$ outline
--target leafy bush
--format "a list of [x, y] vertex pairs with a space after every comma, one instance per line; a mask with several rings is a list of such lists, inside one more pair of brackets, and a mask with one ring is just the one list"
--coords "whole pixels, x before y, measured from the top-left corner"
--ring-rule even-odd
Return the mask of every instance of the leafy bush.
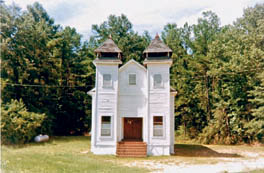
[[37, 129], [40, 127], [46, 116], [45, 114], [41, 114], [32, 112], [28, 112], [28, 111], [24, 104], [22, 100], [16, 101], [18, 100], [11, 100], [11, 102], [6, 104], [2, 105], [1, 112], [1, 134], [2, 132], [1, 139], [1, 143], [8, 144], [13, 143], [11, 144], [25, 143], [30, 141], [37, 133]]

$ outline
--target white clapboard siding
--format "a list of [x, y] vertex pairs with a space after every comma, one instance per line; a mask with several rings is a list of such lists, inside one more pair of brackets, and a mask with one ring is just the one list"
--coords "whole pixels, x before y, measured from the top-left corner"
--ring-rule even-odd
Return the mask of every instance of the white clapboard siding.
[[[148, 63], [145, 67], [132, 59], [118, 69], [118, 64], [113, 63], [105, 63], [96, 64], [96, 86], [90, 94], [92, 97], [92, 134], [91, 151], [96, 154], [116, 154], [116, 149], [117, 143], [123, 139], [123, 134], [124, 128], [123, 123], [124, 117], [142, 117], [143, 121], [143, 140], [147, 145], [147, 155], [168, 155], [173, 152], [174, 148], [174, 95], [170, 95], [170, 75], [169, 73], [170, 63]], [[160, 74], [162, 78], [162, 88], [156, 88], [153, 86], [155, 74]], [[103, 74], [111, 74], [111, 87], [103, 87]], [[153, 120], [154, 116], [163, 116], [163, 124], [155, 127], [155, 131], [154, 133]], [[111, 124], [104, 125], [102, 129], [101, 120], [102, 116], [111, 116]], [[136, 85], [130, 85], [129, 83], [129, 75], [136, 76]], [[101, 136], [102, 131], [105, 136]], [[153, 136], [155, 132], [157, 136]], [[110, 136], [106, 136], [106, 134], [110, 134]]]
[[[147, 72], [145, 68], [144, 67], [133, 60], [131, 60], [122, 68], [120, 68], [119, 73], [119, 84], [118, 105], [118, 112], [120, 117], [126, 117], [124, 116], [133, 117], [141, 117], [145, 115], [146, 115], [147, 99]], [[129, 74], [136, 74], [136, 85], [129, 85]]]
[[[157, 150], [160, 148], [160, 150], [165, 150], [169, 152], [171, 136], [170, 133], [171, 133], [170, 126], [171, 125], [170, 120], [171, 119], [170, 114], [170, 89], [169, 74], [169, 70], [170, 66], [167, 64], [148, 64], [147, 68], [148, 70], [149, 92], [149, 115], [150, 119], [149, 123], [150, 131], [150, 138], [149, 142], [151, 145], [148, 150], [148, 153], [156, 155], [155, 151], [151, 151], [153, 150], [150, 148]], [[161, 137], [154, 137], [153, 118], [153, 116], [163, 116], [163, 136]], [[162, 78], [162, 88], [155, 88], [154, 85], [154, 75], [157, 74], [161, 74]], [[155, 146], [159, 146], [160, 147], [155, 147]]]

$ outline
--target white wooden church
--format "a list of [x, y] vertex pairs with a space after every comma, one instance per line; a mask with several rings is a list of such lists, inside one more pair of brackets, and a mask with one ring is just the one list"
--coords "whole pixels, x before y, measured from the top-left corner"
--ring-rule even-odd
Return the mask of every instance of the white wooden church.
[[143, 55], [145, 58], [143, 65], [132, 59], [122, 66], [122, 51], [119, 49], [111, 38], [107, 39], [100, 47], [95, 50], [97, 57], [93, 62], [96, 67], [96, 79], [95, 88], [87, 93], [92, 96], [92, 119], [91, 142], [91, 151], [95, 154], [113, 154], [122, 157], [144, 157], [148, 155], [169, 155], [174, 153], [174, 98], [177, 92], [170, 87], [170, 67], [172, 63], [171, 55], [173, 51], [161, 41], [157, 34], [156, 37], [144, 51]]

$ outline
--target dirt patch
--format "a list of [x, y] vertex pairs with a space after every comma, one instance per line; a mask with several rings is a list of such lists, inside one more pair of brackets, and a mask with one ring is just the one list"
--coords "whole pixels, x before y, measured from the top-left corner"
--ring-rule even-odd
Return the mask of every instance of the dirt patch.
[[190, 173], [191, 172], [208, 172], [212, 173], [231, 172], [247, 172], [253, 170], [260, 169], [264, 169], [264, 147], [254, 148], [250, 148], [230, 146], [213, 146], [211, 149], [209, 146], [195, 145], [185, 145], [178, 145], [178, 148], [174, 151], [178, 151], [178, 153], [172, 156], [164, 157], [152, 157], [142, 160], [127, 161], [121, 160], [122, 164], [129, 167], [139, 167], [146, 168], [155, 173], [164, 172]]
[[192, 163], [185, 160], [184, 162], [170, 160], [166, 161], [169, 163], [164, 163], [164, 161], [160, 162], [161, 161], [136, 161], [129, 163], [124, 164], [125, 166], [134, 167], [139, 167], [146, 168], [156, 173], [163, 172], [175, 172], [180, 173], [201, 172], [208, 172], [212, 173], [227, 172], [243, 172], [258, 169], [264, 169], [264, 158], [251, 159], [247, 159], [229, 158], [224, 158], [217, 161], [221, 163], [210, 163], [206, 164]]
[[263, 169], [264, 167], [264, 158], [258, 158], [260, 159], [244, 160], [238, 159], [234, 160], [234, 159], [227, 161], [226, 159], [224, 163], [211, 164], [191, 165], [187, 164], [183, 164], [178, 166], [165, 166], [164, 164], [164, 169], [160, 171], [162, 172], [175, 172], [177, 169], [177, 173], [184, 173], [197, 172], [199, 169], [199, 172], [209, 172], [213, 173], [226, 172], [243, 172], [258, 169]]

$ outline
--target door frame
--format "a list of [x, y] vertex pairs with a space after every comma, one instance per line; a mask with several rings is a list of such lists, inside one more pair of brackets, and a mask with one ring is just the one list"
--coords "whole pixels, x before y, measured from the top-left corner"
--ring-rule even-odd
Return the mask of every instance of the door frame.
[[[136, 141], [144, 141], [144, 127], [143, 129], [144, 125], [144, 124], [143, 120], [144, 121], [143, 117], [122, 117], [122, 141], [126, 140], [133, 141], [133, 140]], [[142, 128], [141, 133], [141, 139], [130, 139], [132, 140], [128, 139], [125, 139], [125, 119], [127, 118], [136, 118], [141, 119], [141, 130]]]

